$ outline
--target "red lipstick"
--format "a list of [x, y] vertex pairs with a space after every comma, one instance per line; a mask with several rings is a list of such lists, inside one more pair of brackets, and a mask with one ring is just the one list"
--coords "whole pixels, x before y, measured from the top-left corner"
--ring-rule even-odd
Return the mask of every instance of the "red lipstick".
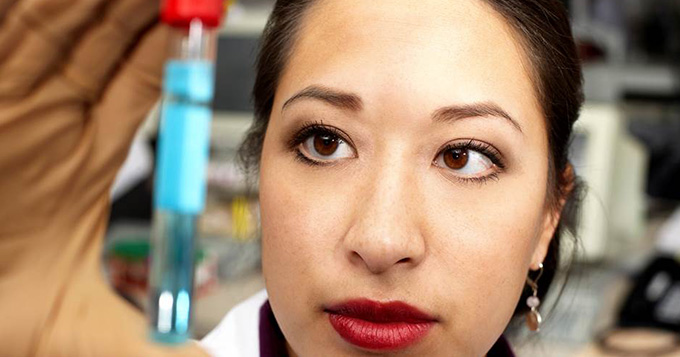
[[437, 321], [431, 316], [406, 303], [400, 302], [381, 303], [366, 299], [358, 299], [349, 301], [324, 309], [329, 315], [329, 321], [332, 326], [344, 340], [354, 345], [365, 349], [376, 350], [395, 350], [405, 348], [421, 340], [427, 334]]

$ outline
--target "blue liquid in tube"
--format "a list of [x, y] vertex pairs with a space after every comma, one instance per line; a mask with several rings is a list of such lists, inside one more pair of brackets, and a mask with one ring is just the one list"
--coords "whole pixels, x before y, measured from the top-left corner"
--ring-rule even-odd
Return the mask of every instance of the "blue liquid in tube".
[[[154, 219], [152, 233], [152, 259], [151, 263], [149, 316], [152, 340], [164, 344], [181, 344], [191, 338], [191, 327], [196, 226], [198, 217], [204, 209], [206, 190], [206, 171], [209, 155], [210, 123], [212, 116], [211, 105], [214, 89], [214, 61], [204, 59], [200, 54], [169, 60], [165, 66], [159, 135], [154, 193]], [[199, 36], [200, 44], [205, 41]]]

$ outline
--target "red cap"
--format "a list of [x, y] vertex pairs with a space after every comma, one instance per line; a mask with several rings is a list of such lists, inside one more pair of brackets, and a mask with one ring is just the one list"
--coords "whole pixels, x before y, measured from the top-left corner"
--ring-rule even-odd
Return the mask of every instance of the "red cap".
[[200, 19], [206, 27], [219, 27], [224, 10], [223, 0], [164, 0], [162, 5], [161, 16], [162, 21], [174, 27], [188, 27], [190, 23], [193, 19]]

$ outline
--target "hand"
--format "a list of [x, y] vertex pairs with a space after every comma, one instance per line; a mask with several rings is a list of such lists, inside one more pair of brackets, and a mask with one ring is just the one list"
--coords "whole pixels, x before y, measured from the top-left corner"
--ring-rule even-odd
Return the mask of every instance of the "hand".
[[0, 356], [128, 356], [205, 355], [194, 343], [179, 349], [165, 349], [149, 343], [145, 318], [115, 294], [101, 274], [102, 245], [109, 212], [109, 191], [118, 169], [122, 164], [137, 127], [158, 98], [168, 30], [157, 23], [159, 1], [143, 0], [0, 0], [0, 317]]

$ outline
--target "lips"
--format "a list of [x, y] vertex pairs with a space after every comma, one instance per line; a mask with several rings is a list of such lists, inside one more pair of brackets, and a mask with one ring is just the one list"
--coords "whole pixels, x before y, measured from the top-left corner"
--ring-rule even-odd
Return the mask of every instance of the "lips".
[[424, 338], [437, 321], [432, 317], [412, 306], [402, 302], [394, 302], [382, 303], [364, 299], [357, 299], [338, 304], [325, 309], [329, 316], [330, 324], [344, 340], [358, 347], [371, 350], [396, 350], [405, 348], [416, 343]]

